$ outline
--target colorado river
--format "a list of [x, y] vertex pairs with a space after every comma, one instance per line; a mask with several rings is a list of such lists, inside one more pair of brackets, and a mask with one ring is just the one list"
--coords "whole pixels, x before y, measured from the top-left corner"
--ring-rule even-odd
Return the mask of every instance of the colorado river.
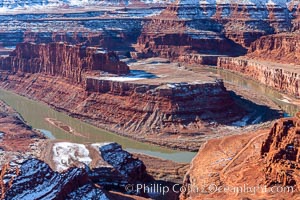
[[[122, 145], [124, 149], [130, 152], [141, 153], [161, 158], [178, 162], [190, 162], [196, 153], [190, 152], [176, 151], [145, 143], [140, 142], [120, 136], [98, 128], [71, 117], [61, 112], [56, 111], [43, 103], [35, 101], [29, 99], [5, 90], [0, 90], [0, 99], [4, 101], [16, 110], [30, 126], [43, 132], [48, 138], [80, 143], [84, 143], [89, 142], [89, 143], [106, 142], [116, 142]], [[76, 131], [84, 135], [86, 137], [79, 137], [68, 133], [56, 126], [46, 121], [46, 118], [51, 118], [56, 119], [71, 127]]]
[[[56, 111], [45, 104], [40, 102], [34, 101], [16, 94], [4, 90], [0, 90], [0, 99], [4, 101], [15, 109], [22, 116], [25, 121], [35, 129], [42, 131], [48, 138], [80, 143], [115, 142], [122, 144], [123, 148], [131, 152], [142, 153], [161, 158], [178, 162], [190, 162], [196, 153], [172, 150], [149, 144], [135, 141], [98, 128], [74, 118], [71, 117], [61, 112]], [[213, 68], [200, 68], [195, 71], [201, 72], [202, 71], [206, 73], [210, 72], [213, 76], [217, 76], [227, 82], [256, 92], [265, 95], [281, 107], [281, 109], [289, 115], [294, 115], [300, 108], [300, 106], [292, 103], [293, 99], [276, 91], [254, 81], [245, 78], [239, 75], [224, 70], [220, 70]], [[70, 134], [62, 129], [46, 121], [46, 118], [52, 118], [57, 120], [70, 127], [80, 134], [84, 134], [84, 137], [80, 137], [75, 135]]]
[[196, 70], [199, 71], [204, 70], [205, 72], [209, 71], [212, 75], [217, 75], [226, 82], [250, 90], [265, 96], [270, 99], [280, 107], [286, 114], [290, 116], [294, 116], [300, 109], [300, 104], [295, 104], [292, 102], [299, 101], [287, 95], [281, 94], [281, 93], [277, 91], [252, 80], [226, 70], [219, 69], [213, 68], [205, 68], [203, 69]]

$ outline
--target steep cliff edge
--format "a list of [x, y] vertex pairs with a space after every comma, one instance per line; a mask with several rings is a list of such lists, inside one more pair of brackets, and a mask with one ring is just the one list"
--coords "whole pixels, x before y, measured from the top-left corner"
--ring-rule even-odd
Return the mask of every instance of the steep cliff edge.
[[[139, 140], [180, 149], [196, 150], [207, 138], [218, 134], [218, 131], [213, 130], [214, 126], [225, 126], [237, 121], [247, 114], [245, 110], [238, 105], [229, 94], [221, 81], [204, 74], [200, 75], [179, 67], [174, 63], [160, 63], [156, 61], [151, 62], [146, 65], [141, 63], [128, 75], [117, 76], [112, 74], [99, 73], [99, 69], [114, 71], [118, 73], [124, 68], [119, 68], [120, 64], [128, 71], [127, 65], [119, 62], [117, 58], [111, 59], [108, 55], [100, 53], [90, 57], [85, 57], [80, 54], [81, 46], [69, 47], [68, 45], [55, 43], [47, 45], [22, 44], [8, 57], [1, 58], [0, 66], [1, 70], [1, 87], [36, 100], [42, 101], [56, 108], [95, 125]], [[98, 60], [103, 57], [109, 60], [103, 64]], [[59, 49], [48, 50], [53, 45]], [[186, 82], [185, 76], [189, 77], [190, 81]], [[83, 48], [85, 52], [92, 48]], [[66, 51], [61, 53], [61, 47]], [[37, 57], [45, 54], [43, 58]], [[59, 55], [55, 60], [54, 55]]]
[[120, 82], [106, 81], [94, 79], [87, 79], [87, 90], [79, 85], [74, 85], [58, 77], [56, 78], [39, 74], [8, 75], [2, 73], [1, 78], [2, 82], [1, 87], [13, 91], [17, 93], [46, 103], [73, 116], [86, 121], [96, 126], [104, 128], [135, 139], [175, 148], [193, 150], [197, 150], [206, 138], [219, 133], [210, 129], [210, 123], [224, 125], [239, 120], [242, 116], [246, 114], [240, 107], [236, 105], [224, 87], [222, 82], [190, 85], [170, 85], [154, 86], [135, 84]]
[[220, 57], [218, 60], [218, 67], [224, 69], [230, 70], [241, 74], [260, 82], [261, 83], [271, 87], [281, 92], [289, 94], [299, 98], [300, 92], [299, 86], [300, 82], [299, 71], [298, 67], [294, 65], [282, 64], [271, 62], [259, 60], [254, 60], [247, 57], [240, 57], [236, 58], [226, 57]]
[[290, 64], [295, 64], [299, 65], [300, 63], [300, 35], [296, 33], [292, 33], [288, 34], [287, 33], [283, 34], [278, 34], [266, 36], [264, 36], [253, 42], [250, 47], [248, 52], [247, 57], [254, 59], [269, 60], [274, 62], [278, 62]]
[[[198, 2], [193, 2], [178, 1], [168, 7], [158, 15], [151, 17], [151, 21], [145, 23], [145, 24], [135, 46], [136, 53], [133, 54], [134, 57], [143, 58], [158, 56], [172, 59], [176, 59], [180, 56], [187, 55], [191, 53], [198, 54], [196, 53], [217, 54], [229, 54], [234, 52], [241, 53], [245, 52], [243, 48], [226, 38], [220, 33], [222, 29], [222, 25], [209, 16], [204, 17], [203, 12], [205, 12]], [[207, 9], [215, 9], [211, 4]]]
[[[299, 16], [298, 1], [287, 1], [283, 0], [271, 1], [222, 1], [218, 0], [200, 1], [189, 0], [145, 1], [133, 0], [135, 1], [73, 1], [55, 1], [57, 2], [31, 1], [22, 2], [16, 1], [9, 6], [6, 0], [2, 5], [6, 15], [0, 15], [0, 25], [1, 31], [0, 43], [7, 47], [14, 47], [17, 43], [26, 41], [40, 43], [57, 42], [61, 41], [75, 44], [82, 43], [86, 45], [98, 45], [108, 50], [116, 51], [123, 55], [128, 55], [133, 49], [132, 45], [135, 44], [136, 51], [134, 55], [142, 57], [148, 57], [152, 55], [176, 58], [180, 55], [194, 53], [221, 54], [238, 55], [244, 54], [252, 42], [262, 36], [270, 34], [299, 30]], [[27, 5], [34, 5], [33, 10], [38, 11], [31, 14]], [[47, 5], [47, 9], [42, 9]]]
[[266, 141], [262, 144], [261, 153], [265, 160], [265, 166], [264, 170], [265, 174], [265, 181], [267, 185], [281, 184], [285, 186], [297, 186], [298, 191], [300, 188], [300, 177], [298, 176], [299, 172], [300, 164], [300, 131], [299, 127], [300, 123], [299, 118], [292, 118], [290, 119], [283, 119], [276, 122], [270, 132], [268, 137]]
[[294, 96], [299, 97], [299, 70], [300, 60], [299, 62], [300, 54], [300, 40], [299, 33], [297, 31], [290, 33], [282, 33], [263, 36], [251, 43], [247, 54], [243, 57], [231, 58], [233, 57], [219, 57], [217, 64], [219, 68], [227, 69], [244, 75], [276, 89]]
[[184, 1], [180, 0], [175, 2], [160, 13], [151, 17], [151, 21], [146, 22], [139, 37], [135, 48], [137, 52], [133, 56], [140, 57], [144, 57], [159, 56], [176, 59], [180, 56], [199, 53], [212, 54], [243, 55], [249, 47], [251, 43], [262, 36], [277, 33], [295, 31], [297, 22], [294, 16], [297, 16], [297, 4], [293, 2], [280, 1], [272, 2], [256, 2], [242, 1], [238, 2], [226, 1]]
[[78, 45], [74, 46], [63, 43], [37, 44], [26, 43], [22, 43], [17, 45], [16, 49], [7, 57], [2, 57], [0, 60], [0, 68], [3, 70], [8, 70], [11, 72], [38, 73], [43, 73], [67, 78], [72, 81], [79, 83], [83, 80], [82, 74], [87, 71], [98, 70], [118, 74], [126, 74], [129, 70], [128, 66], [124, 63], [119, 61], [118, 57], [112, 52], [107, 53], [100, 51], [96, 48]]
[[254, 132], [245, 133], [238, 136], [231, 136], [223, 138], [211, 140], [199, 150], [198, 154], [193, 160], [189, 171], [185, 178], [184, 186], [187, 190], [181, 194], [181, 199], [207, 199], [205, 198], [230, 200], [249, 199], [255, 200], [262, 199], [297, 199], [299, 195], [299, 134], [298, 129], [299, 119], [295, 117], [293, 118], [287, 118], [278, 120], [271, 129], [264, 129]]

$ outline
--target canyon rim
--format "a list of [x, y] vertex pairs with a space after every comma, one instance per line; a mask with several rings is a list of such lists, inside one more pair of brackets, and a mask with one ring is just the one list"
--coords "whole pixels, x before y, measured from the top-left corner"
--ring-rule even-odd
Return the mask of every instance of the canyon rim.
[[211, 199], [246, 200], [271, 199], [300, 200], [300, 41], [300, 0], [294, 0], [127, 0], [45, 0], [34, 0], [22, 1], [0, 0], [0, 199], [14, 199], [18, 200], [49, 199], [159, 199], [176, 200]]

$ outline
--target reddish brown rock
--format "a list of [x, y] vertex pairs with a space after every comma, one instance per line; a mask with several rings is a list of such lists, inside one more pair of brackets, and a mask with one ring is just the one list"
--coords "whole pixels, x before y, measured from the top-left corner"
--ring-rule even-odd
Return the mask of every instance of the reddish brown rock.
[[300, 64], [300, 35], [296, 33], [292, 34], [278, 34], [266, 36], [264, 36], [252, 43], [249, 49], [247, 56], [253, 59], [259, 59], [285, 63]]
[[[24, 153], [28, 151], [30, 151], [30, 145], [35, 142], [36, 139], [39, 139], [44, 138], [41, 134], [34, 131], [33, 131], [31, 127], [26, 124], [25, 124], [20, 115], [11, 108], [1, 101], [0, 102], [0, 151], [14, 151], [18, 148], [19, 152]], [[1, 157], [0, 162], [0, 167], [3, 161], [4, 162], [5, 162], [5, 158]]]
[[[96, 78], [87, 78], [85, 88], [80, 84], [72, 84], [68, 80], [43, 74], [11, 74], [8, 72], [1, 72], [1, 87], [29, 97], [37, 100], [45, 102], [57, 109], [65, 111], [74, 116], [88, 121], [96, 126], [108, 129], [123, 135], [135, 138], [142, 141], [146, 141], [175, 148], [195, 150], [203, 143], [203, 134], [216, 134], [207, 128], [209, 123], [218, 124], [227, 124], [240, 119], [246, 112], [236, 104], [225, 89], [222, 81], [216, 82], [212, 80], [206, 83], [180, 84], [171, 84], [165, 83], [161, 85], [155, 84], [148, 84], [128, 82], [121, 82], [105, 80], [100, 80]], [[190, 143], [182, 142], [179, 136], [184, 136]], [[198, 137], [197, 141], [194, 137]]]
[[222, 57], [218, 58], [218, 67], [242, 74], [268, 86], [272, 87], [282, 92], [284, 92], [294, 96], [299, 97], [300, 93], [299, 88], [299, 77], [300, 69], [299, 71], [300, 59], [300, 36], [296, 33], [284, 33], [278, 34], [264, 36], [253, 42], [250, 47], [246, 56], [234, 58], [232, 57]]
[[[162, 64], [158, 69], [152, 72], [147, 72], [143, 69], [135, 69], [139, 73], [144, 73], [148, 76], [138, 81], [121, 81], [129, 77], [109, 77], [113, 75], [99, 75], [99, 70], [109, 71], [114, 70], [115, 73], [127, 72], [128, 66], [116, 58], [114, 53], [109, 54], [96, 53], [97, 49], [78, 46], [69, 46], [63, 43], [52, 43], [48, 45], [23, 43], [13, 52], [11, 56], [2, 58], [1, 87], [14, 91], [22, 95], [41, 101], [81, 119], [86, 120], [95, 125], [136, 139], [175, 148], [197, 150], [204, 140], [202, 135], [217, 134], [210, 130], [210, 126], [227, 125], [242, 118], [247, 112], [237, 105], [224, 86], [223, 82], [205, 75], [201, 76], [169, 63]], [[187, 84], [183, 78], [184, 73], [192, 79]], [[181, 142], [181, 136], [185, 136], [192, 143]], [[161, 79], [158, 70], [162, 70], [165, 75], [161, 74]], [[193, 139], [194, 135], [198, 136], [198, 140]], [[153, 63], [154, 67], [159, 66]]]
[[187, 55], [182, 55], [178, 57], [178, 61], [181, 62], [190, 64], [207, 65], [217, 65], [218, 57], [220, 56], [214, 55], [210, 55], [192, 54], [185, 54]]
[[[220, 24], [211, 19], [208, 19], [204, 22], [196, 18], [199, 16], [193, 16], [199, 11], [197, 10], [199, 5], [185, 5], [179, 2], [175, 2], [175, 3], [167, 7], [160, 15], [152, 17], [150, 21], [146, 22], [139, 37], [135, 46], [136, 53], [131, 54], [135, 57], [140, 58], [156, 57], [157, 56], [172, 59], [176, 59], [180, 56], [185, 56], [185, 55], [201, 53], [212, 54], [239, 54], [244, 52], [243, 48], [224, 37], [220, 32]], [[188, 21], [186, 17], [191, 18], [192, 21]]]
[[285, 186], [297, 186], [300, 190], [300, 179], [299, 175], [300, 163], [300, 119], [295, 117], [296, 118], [282, 119], [276, 122], [270, 132], [268, 137], [264, 143], [262, 144], [261, 153], [265, 160], [265, 166], [264, 170], [265, 174], [265, 180], [267, 185], [281, 184]]
[[253, 132], [249, 132], [239, 135], [232, 136], [209, 140], [200, 150], [191, 163], [191, 167], [186, 176], [184, 182], [184, 187], [188, 189], [182, 192], [181, 199], [191, 199], [195, 200], [212, 199], [237, 200], [246, 199], [257, 200], [261, 199], [282, 200], [298, 199], [300, 194], [299, 175], [300, 170], [299, 165], [299, 119], [293, 118], [279, 119], [270, 129], [263, 129]]
[[220, 57], [218, 60], [218, 67], [224, 69], [230, 70], [236, 72], [253, 79], [261, 83], [280, 91], [294, 96], [299, 97], [300, 93], [300, 89], [299, 86], [300, 82], [299, 71], [298, 67], [294, 65], [282, 64], [260, 60], [249, 59], [248, 57], [239, 57], [235, 58], [231, 57]]
[[113, 52], [105, 53], [100, 51], [96, 48], [78, 45], [74, 46], [63, 43], [37, 44], [27, 43], [20, 43], [10, 55], [9, 57], [1, 58], [0, 63], [0, 68], [4, 70], [8, 70], [12, 72], [37, 73], [43, 73], [67, 78], [73, 82], [79, 83], [83, 80], [82, 74], [87, 71], [96, 70], [100, 70], [112, 73], [119, 74], [128, 73], [129, 69], [125, 63], [119, 61], [118, 57]]

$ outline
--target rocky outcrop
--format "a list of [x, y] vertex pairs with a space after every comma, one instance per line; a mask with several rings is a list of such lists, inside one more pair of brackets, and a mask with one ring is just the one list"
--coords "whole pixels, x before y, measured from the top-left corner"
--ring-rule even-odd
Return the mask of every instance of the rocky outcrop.
[[[88, 47], [86, 48], [79, 45], [71, 46], [64, 43], [37, 44], [21, 43], [11, 55], [0, 59], [1, 79], [1, 87], [14, 91], [22, 95], [45, 102], [57, 109], [65, 111], [74, 116], [80, 118], [100, 127], [128, 136], [161, 144], [158, 138], [151, 139], [147, 136], [168, 135], [175, 137], [184, 134], [199, 134], [199, 130], [206, 129], [205, 124], [213, 123], [225, 125], [240, 119], [246, 112], [237, 105], [227, 91], [222, 81], [205, 76], [200, 80], [194, 73], [184, 69], [173, 68], [170, 63], [163, 64], [164, 72], [173, 74], [175, 69], [175, 76], [166, 75], [170, 81], [161, 78], [153, 72], [147, 72], [147, 69], [133, 70], [137, 75], [130, 74], [119, 76], [100, 72], [100, 70], [117, 73], [125, 73], [129, 70], [127, 65], [119, 61], [115, 53], [101, 53], [95, 48]], [[175, 148], [182, 147], [195, 150], [202, 144], [195, 141], [193, 145], [185, 145], [178, 140], [171, 146]], [[194, 80], [184, 83], [180, 74], [185, 73], [194, 76]], [[155, 79], [159, 81], [147, 82]]]
[[[91, 95], [86, 101], [92, 108], [104, 114], [92, 117], [100, 119], [98, 121], [106, 121], [121, 125], [130, 132], [141, 132], [150, 134], [157, 133], [162, 133], [175, 134], [182, 133], [189, 129], [196, 131], [196, 127], [206, 121], [215, 121], [218, 123], [225, 124], [238, 119], [237, 115], [239, 108], [235, 106], [225, 89], [222, 80], [216, 83], [192, 84], [165, 84], [160, 86], [156, 85], [148, 85], [107, 81], [108, 80], [87, 79], [87, 91], [100, 93]], [[104, 103], [106, 98], [112, 94], [123, 95], [111, 104], [108, 102]], [[129, 118], [124, 118], [120, 117], [126, 112], [126, 116], [133, 116]], [[78, 109], [75, 113], [85, 113]], [[114, 107], [113, 114], [109, 107]], [[96, 101], [90, 99], [93, 95]], [[106, 93], [106, 95], [101, 95], [101, 93]], [[93, 104], [87, 102], [94, 101]]]
[[222, 28], [220, 24], [211, 18], [205, 19], [207, 20], [199, 19], [199, 4], [195, 2], [191, 3], [178, 1], [178, 2], [166, 8], [160, 15], [152, 17], [151, 21], [145, 23], [145, 24], [135, 46], [135, 50], [139, 53], [133, 54], [138, 58], [144, 58], [158, 56], [172, 59], [176, 59], [180, 56], [197, 53], [216, 54], [229, 54], [234, 52], [239, 54], [244, 52], [243, 48], [231, 41], [227, 39], [220, 33]]
[[[245, 53], [245, 48], [248, 48], [252, 42], [264, 35], [275, 33], [286, 32], [292, 31], [292, 16], [295, 11], [291, 2], [287, 4], [283, 1], [278, 1], [274, 3], [260, 2], [254, 2], [254, 5], [248, 2], [214, 1], [177, 1], [169, 6], [162, 12], [158, 15], [153, 16], [151, 21], [146, 23], [143, 27], [142, 32], [134, 49], [139, 53], [133, 54], [137, 57], [144, 57], [159, 56], [176, 59], [180, 56], [197, 53], [216, 54], [241, 55]], [[289, 9], [286, 5], [290, 5]]]
[[201, 148], [191, 163], [191, 167], [186, 176], [184, 182], [184, 190], [181, 195], [181, 199], [191, 199], [195, 200], [210, 199], [238, 200], [243, 199], [251, 199], [255, 200], [262, 199], [284, 199], [282, 200], [297, 199], [299, 196], [299, 169], [299, 120], [297, 116], [292, 118], [284, 118], [277, 121], [268, 128], [258, 130], [245, 133], [240, 135], [236, 135], [210, 140]]
[[[0, 171], [0, 193], [1, 199], [80, 199], [84, 198], [93, 199], [111, 199], [107, 192], [103, 188], [109, 190], [124, 191], [125, 185], [129, 183], [134, 184], [143, 181], [143, 183], [153, 180], [147, 175], [145, 165], [141, 161], [122, 149], [121, 146], [115, 143], [99, 144], [93, 144], [86, 148], [85, 145], [62, 142], [52, 144], [52, 149], [45, 149], [46, 153], [50, 153], [44, 157], [44, 161], [38, 160], [34, 158], [23, 161], [13, 160], [10, 163], [3, 165]], [[53, 168], [60, 170], [55, 172]], [[45, 163], [50, 163], [51, 167]], [[83, 153], [87, 150], [87, 154]]]
[[83, 80], [82, 74], [87, 71], [98, 70], [118, 74], [128, 73], [129, 69], [125, 63], [119, 61], [118, 57], [112, 52], [107, 53], [98, 50], [97, 48], [81, 46], [81, 45], [74, 46], [63, 43], [37, 44], [26, 43], [20, 43], [10, 55], [9, 57], [0, 58], [0, 69], [4, 70], [8, 70], [12, 72], [37, 73], [42, 73], [49, 74], [53, 76], [59, 76], [67, 78], [74, 82], [79, 83]]
[[[261, 36], [275, 33], [295, 31], [299, 29], [297, 1], [287, 1], [281, 0], [275, 1], [221, 1], [217, 0], [201, 1], [170, 0], [166, 1], [149, 1], [135, 0], [133, 1], [53, 1], [49, 2], [33, 1], [22, 2], [16, 1], [8, 5], [7, 1], [0, 5], [0, 10], [4, 10], [6, 14], [0, 16], [0, 24], [1, 32], [0, 42], [6, 47], [11, 47], [20, 42], [28, 41], [29, 42], [44, 43], [64, 41], [73, 44], [82, 43], [86, 45], [98, 45], [107, 50], [116, 51], [120, 54], [129, 56], [129, 52], [134, 50], [131, 45], [135, 44], [136, 53], [132, 54], [138, 57], [160, 56], [176, 58], [180, 55], [195, 53], [240, 55], [245, 53], [250, 44]], [[39, 14], [27, 14], [33, 11], [26, 6], [33, 5], [34, 11], [39, 10]], [[83, 6], [87, 9], [79, 13], [76, 6]], [[52, 10], [48, 13], [43, 13], [44, 10]], [[27, 8], [22, 11], [22, 7]]]
[[[234, 72], [240, 73], [261, 83], [271, 87], [285, 93], [287, 93], [292, 95], [298, 97], [300, 96], [300, 91], [299, 86], [300, 82], [299, 72], [294, 65], [286, 65], [263, 61], [261, 60], [255, 60], [244, 57], [233, 58], [231, 57], [220, 57], [218, 60], [218, 67], [224, 69], [230, 70]], [[289, 47], [293, 49], [293, 46]]]
[[133, 158], [133, 155], [122, 149], [120, 145], [116, 143], [97, 143], [89, 145], [80, 144], [65, 142], [55, 142], [48, 144], [47, 148], [42, 152], [43, 158], [42, 158], [45, 162], [50, 164], [51, 168], [59, 172], [63, 172], [74, 166], [85, 169], [86, 172], [90, 180], [106, 188], [115, 188], [121, 191], [123, 191], [126, 184], [133, 184], [141, 182], [146, 182], [153, 179], [147, 174], [145, 166], [142, 161], [137, 158]]
[[86, 184], [88, 184], [88, 177], [86, 172], [82, 169], [71, 169], [66, 172], [62, 174], [53, 171], [48, 165], [41, 161], [34, 159], [30, 159], [21, 164], [20, 167], [14, 167], [15, 169], [13, 172], [10, 168], [13, 163], [11, 163], [2, 168], [1, 173], [4, 177], [4, 181], [6, 182], [3, 196], [6, 199], [37, 199], [41, 198], [48, 199], [66, 199], [69, 193]]
[[144, 180], [147, 178], [146, 169], [146, 168], [142, 161], [132, 157], [132, 154], [128, 153], [128, 152], [123, 150], [120, 145], [116, 143], [111, 143], [113, 144], [101, 146], [99, 149], [101, 153], [102, 158], [108, 163], [114, 167], [119, 173], [123, 175], [126, 180], [130, 183], [135, 183], [135, 182]]
[[0, 166], [8, 160], [10, 156], [4, 156], [3, 152], [10, 152], [18, 149], [21, 154], [25, 154], [26, 152], [30, 152], [31, 148], [37, 139], [41, 139], [45, 137], [40, 133], [33, 131], [31, 127], [26, 124], [25, 123], [20, 115], [10, 107], [4, 103], [5, 102], [0, 101]]
[[281, 184], [285, 186], [297, 186], [300, 190], [300, 179], [298, 175], [300, 166], [300, 119], [296, 117], [295, 118], [283, 119], [276, 122], [270, 132], [268, 138], [263, 142], [261, 150], [261, 154], [264, 158], [265, 162], [265, 166], [264, 170], [265, 174], [265, 181], [267, 185]]
[[247, 56], [248, 57], [255, 59], [269, 60], [274, 62], [278, 62], [296, 64], [300, 64], [300, 35], [296, 33], [292, 34], [278, 34], [266, 36], [264, 36], [252, 43], [249, 49]]

